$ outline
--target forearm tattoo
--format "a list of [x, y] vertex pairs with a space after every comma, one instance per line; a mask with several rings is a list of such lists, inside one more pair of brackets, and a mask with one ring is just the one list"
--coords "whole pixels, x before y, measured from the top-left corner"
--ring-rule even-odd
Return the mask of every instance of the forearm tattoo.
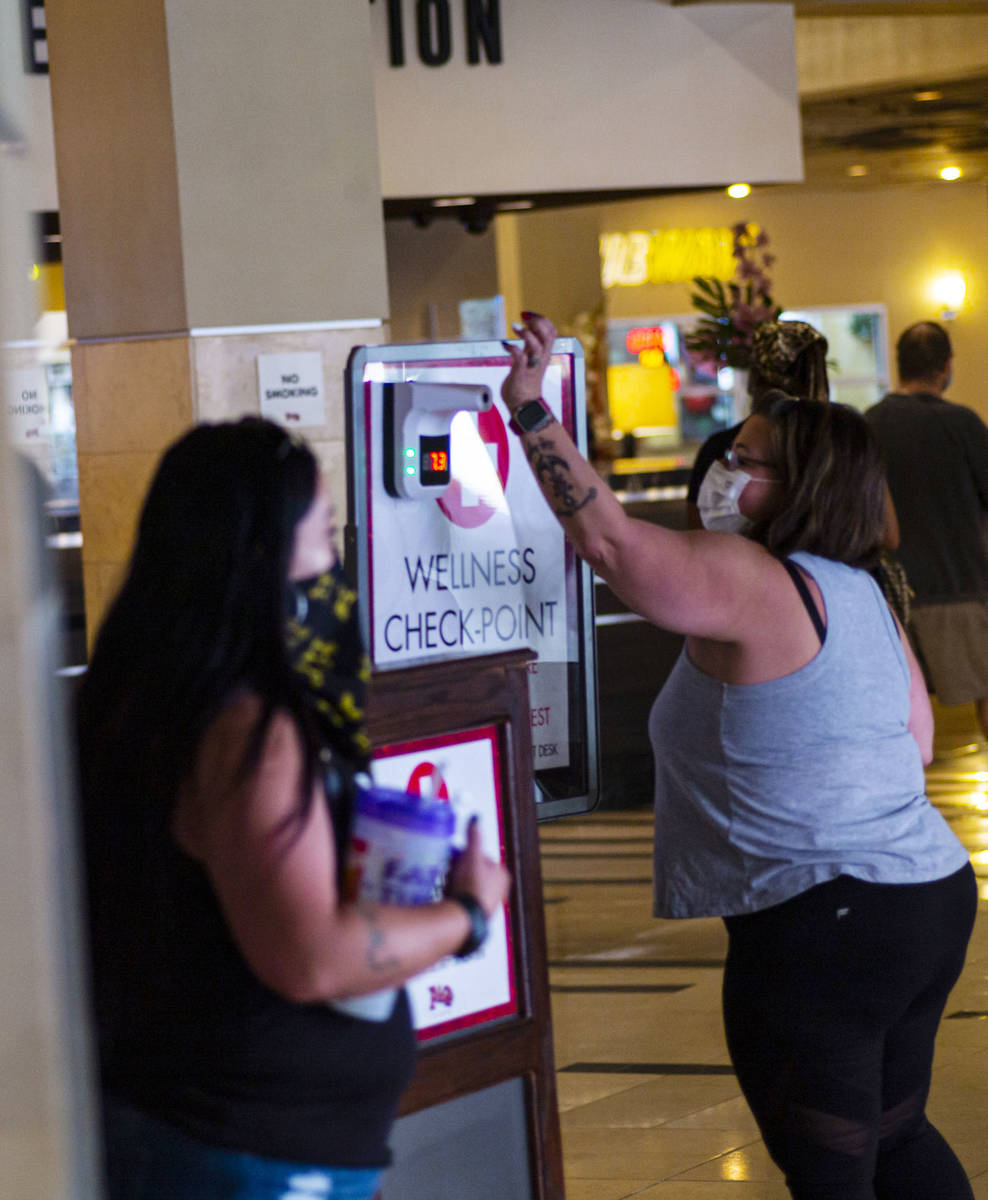
[[397, 956], [389, 955], [385, 946], [386, 935], [379, 925], [377, 910], [373, 906], [361, 901], [358, 905], [358, 910], [368, 925], [369, 939], [365, 956], [367, 965], [374, 971], [391, 971], [400, 964]]
[[530, 464], [542, 489], [548, 498], [551, 491], [550, 503], [556, 516], [563, 519], [574, 515], [597, 497], [597, 489], [591, 486], [581, 498], [571, 477], [569, 464], [555, 450], [553, 440], [541, 437], [533, 437], [526, 446]]

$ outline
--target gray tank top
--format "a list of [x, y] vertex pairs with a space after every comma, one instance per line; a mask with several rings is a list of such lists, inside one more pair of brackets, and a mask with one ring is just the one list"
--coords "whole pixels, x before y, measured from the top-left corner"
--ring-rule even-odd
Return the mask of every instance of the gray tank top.
[[909, 670], [895, 624], [876, 584], [867, 572], [802, 552], [790, 556], [818, 583], [826, 610], [827, 633], [817, 657], [787, 677], [752, 685], [725, 684], [694, 667], [684, 650], [651, 710], [648, 727], [655, 757], [655, 915], [667, 917], [734, 915], [767, 908], [841, 874], [879, 883], [919, 883], [946, 877], [967, 862], [966, 851], [927, 798], [920, 752], [909, 730]]

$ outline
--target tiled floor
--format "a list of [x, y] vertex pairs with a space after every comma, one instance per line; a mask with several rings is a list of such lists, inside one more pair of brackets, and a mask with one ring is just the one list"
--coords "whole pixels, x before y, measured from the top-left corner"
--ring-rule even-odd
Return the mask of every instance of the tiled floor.
[[[556, 1060], [568, 1200], [726, 1200], [783, 1200], [788, 1194], [763, 1145], [731, 1070], [722, 1033], [719, 1000], [725, 934], [719, 920], [663, 921], [650, 918], [651, 816], [640, 810], [561, 820], [541, 828]], [[928, 772], [929, 792], [971, 853], [981, 888], [981, 904], [965, 971], [951, 997], [940, 1033], [929, 1112], [964, 1162], [978, 1200], [988, 1200], [988, 748], [978, 743], [966, 710], [937, 711], [937, 757]]]

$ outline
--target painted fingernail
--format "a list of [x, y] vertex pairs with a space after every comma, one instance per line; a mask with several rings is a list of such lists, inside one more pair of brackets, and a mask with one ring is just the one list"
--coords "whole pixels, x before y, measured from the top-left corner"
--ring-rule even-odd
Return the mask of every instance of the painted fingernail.
[[510, 350], [513, 348], [513, 344], [510, 341], [502, 339], [501, 343], [506, 349]]
[[534, 312], [522, 312], [522, 317], [527, 321], [537, 318], [541, 315]]

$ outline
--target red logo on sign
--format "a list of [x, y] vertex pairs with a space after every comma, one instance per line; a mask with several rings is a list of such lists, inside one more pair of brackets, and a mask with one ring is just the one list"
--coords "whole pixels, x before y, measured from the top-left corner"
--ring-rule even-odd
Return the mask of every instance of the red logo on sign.
[[[446, 783], [437, 767], [431, 762], [425, 761], [418, 764], [410, 775], [406, 791], [415, 795], [423, 796], [423, 791], [431, 798], [449, 802], [449, 793]], [[423, 783], [425, 779], [429, 781], [423, 790]]]
[[[492, 517], [497, 510], [478, 495], [466, 496], [459, 480], [454, 478], [437, 503], [445, 516], [458, 526], [465, 528], [477, 528]], [[509, 468], [509, 447], [506, 428], [497, 409], [493, 407], [486, 412], [478, 414], [477, 425], [480, 438], [491, 457], [502, 489], [506, 488]]]
[[452, 1006], [454, 996], [453, 989], [447, 985], [433, 985], [429, 987], [430, 1001], [430, 1011], [436, 1008], [437, 1005]]

